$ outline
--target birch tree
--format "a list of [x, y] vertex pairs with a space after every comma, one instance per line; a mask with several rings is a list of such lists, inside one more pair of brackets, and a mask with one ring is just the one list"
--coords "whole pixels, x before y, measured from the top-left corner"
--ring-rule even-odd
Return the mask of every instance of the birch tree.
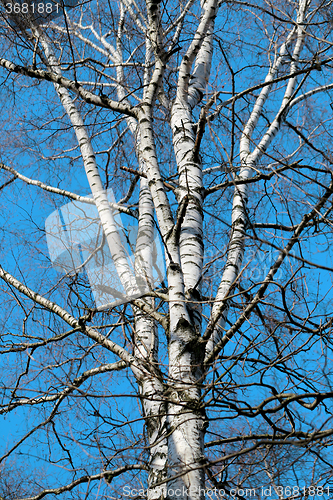
[[[31, 492], [14, 498], [37, 500], [44, 498], [147, 498], [151, 500], [241, 498], [311, 498], [332, 495], [332, 317], [332, 91], [332, 2], [308, 0], [270, 2], [224, 1], [95, 0], [79, 3], [2, 0], [1, 94], [3, 127], [1, 137], [1, 340], [2, 392], [0, 411], [5, 432], [0, 459], [4, 466], [14, 460], [31, 471]], [[37, 466], [43, 474], [32, 475]]]

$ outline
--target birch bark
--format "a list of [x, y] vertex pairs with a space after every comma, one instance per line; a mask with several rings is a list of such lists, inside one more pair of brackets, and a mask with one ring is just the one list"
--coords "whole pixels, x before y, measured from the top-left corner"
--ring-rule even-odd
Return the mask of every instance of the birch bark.
[[[202, 313], [200, 304], [203, 255], [203, 194], [202, 165], [199, 157], [194, 153], [196, 140], [195, 125], [192, 111], [202, 98], [205, 91], [209, 75], [212, 56], [212, 35], [216, 13], [217, 2], [212, 0], [203, 4], [201, 19], [193, 40], [181, 63], [179, 75], [177, 96], [171, 110], [171, 125], [174, 149], [179, 176], [179, 188], [178, 201], [180, 207], [177, 224], [180, 224], [179, 249], [181, 270], [183, 274], [184, 288], [183, 296], [186, 301], [187, 317], [179, 317], [177, 309], [170, 302], [169, 381], [168, 430], [169, 472], [169, 498], [176, 498], [180, 490], [182, 498], [200, 499], [204, 496], [205, 476], [203, 467], [204, 461], [204, 437], [207, 424], [205, 413], [200, 404], [201, 391], [200, 386], [203, 379], [203, 353], [200, 347]], [[194, 71], [191, 77], [191, 70], [194, 62]], [[172, 321], [173, 316], [179, 320]]]
[[[167, 447], [165, 422], [166, 418], [166, 405], [164, 393], [163, 377], [158, 368], [158, 337], [156, 324], [153, 318], [146, 314], [143, 314], [134, 306], [135, 322], [133, 340], [134, 348], [133, 352], [136, 359], [142, 360], [146, 367], [145, 371], [133, 370], [138, 382], [149, 446], [149, 456], [148, 499], [166, 498], [165, 487], [159, 485], [167, 478]], [[140, 183], [138, 229], [135, 251], [135, 264], [136, 276], [143, 281], [145, 286], [152, 287], [153, 279], [153, 251], [155, 227], [154, 216], [154, 204], [146, 177], [141, 177]], [[98, 37], [117, 65], [117, 92], [119, 101], [129, 105], [124, 89], [124, 80], [122, 42], [125, 11], [130, 8], [126, 2], [120, 6], [120, 15], [115, 49], [104, 37]], [[146, 175], [148, 170], [147, 165], [146, 142], [143, 138], [144, 130], [138, 126], [137, 121], [131, 117], [127, 117], [126, 121], [134, 139], [136, 154], [139, 164], [139, 172]], [[155, 46], [158, 42], [158, 37], [146, 37], [146, 64], [149, 65], [152, 52], [151, 47], [152, 41]], [[143, 95], [143, 100], [152, 99], [149, 82], [149, 71], [146, 69], [144, 80], [146, 84]], [[144, 300], [154, 309], [154, 301], [150, 298]], [[159, 15], [154, 12], [151, 20], [151, 26], [155, 23], [154, 18]], [[143, 26], [139, 22], [139, 29], [144, 30]], [[146, 119], [151, 123], [150, 116]], [[149, 11], [152, 7], [147, 5]], [[152, 138], [152, 151], [154, 146]]]
[[[204, 336], [208, 341], [206, 345], [206, 352], [205, 363], [211, 362], [222, 346], [219, 342], [222, 338], [228, 313], [228, 296], [232, 290], [233, 286], [239, 275], [244, 255], [246, 233], [249, 225], [247, 210], [248, 200], [249, 184], [235, 185], [232, 212], [232, 227], [227, 259], [222, 278], [211, 313], [211, 318]], [[279, 110], [268, 130], [251, 153], [252, 136], [263, 110], [264, 105], [268, 98], [271, 90], [271, 85], [267, 85], [262, 89], [249, 118], [244, 128], [240, 142], [240, 153], [241, 167], [235, 180], [246, 180], [250, 179], [260, 159], [275, 136], [280, 127], [283, 120], [287, 113], [296, 85], [297, 80], [294, 76], [289, 81]], [[297, 18], [297, 25], [289, 34], [266, 77], [265, 82], [269, 82], [274, 79], [295, 36], [296, 40], [291, 58], [290, 73], [295, 73], [297, 65], [304, 42], [305, 36], [303, 25], [308, 1], [300, 0]]]
[[[127, 295], [135, 297], [140, 295], [136, 280], [128, 261], [128, 257], [123, 246], [106, 193], [104, 189], [98, 169], [94, 152], [83, 120], [80, 113], [70, 95], [69, 91], [65, 88], [55, 83], [55, 88], [66, 113], [67, 113], [78, 141], [86, 174], [108, 245], [120, 280]], [[52, 50], [51, 45], [44, 34], [36, 29], [36, 34], [42, 45], [50, 67], [59, 76], [61, 76], [61, 70]]]

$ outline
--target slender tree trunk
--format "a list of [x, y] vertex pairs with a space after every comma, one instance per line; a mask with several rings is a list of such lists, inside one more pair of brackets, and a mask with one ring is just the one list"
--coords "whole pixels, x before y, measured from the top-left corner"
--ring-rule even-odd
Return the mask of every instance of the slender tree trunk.
[[168, 487], [169, 493], [168, 498], [181, 498], [194, 500], [203, 498], [205, 483], [203, 464], [204, 464], [204, 435], [207, 424], [204, 412], [200, 406], [201, 387], [202, 380], [203, 352], [199, 347], [198, 336], [194, 328], [190, 325], [183, 321], [179, 321], [177, 327], [170, 333], [169, 360], [168, 427], [168, 458], [169, 478]]
[[[166, 406], [162, 374], [158, 368], [158, 341], [157, 328], [154, 320], [134, 308], [135, 318], [134, 341], [134, 355], [145, 362], [147, 369], [144, 373], [134, 372], [138, 381], [149, 446], [149, 455], [148, 500], [164, 499], [165, 495], [163, 482], [167, 476], [167, 458], [166, 421]], [[148, 187], [147, 179], [143, 177], [140, 184], [139, 215], [138, 234], [136, 244], [136, 260], [137, 274], [141, 274], [143, 279], [151, 285], [152, 281], [152, 260], [154, 237], [154, 211], [152, 199]], [[152, 308], [154, 305], [153, 299], [146, 298]], [[140, 144], [138, 140], [138, 151], [140, 156]], [[142, 170], [145, 164], [141, 162]]]

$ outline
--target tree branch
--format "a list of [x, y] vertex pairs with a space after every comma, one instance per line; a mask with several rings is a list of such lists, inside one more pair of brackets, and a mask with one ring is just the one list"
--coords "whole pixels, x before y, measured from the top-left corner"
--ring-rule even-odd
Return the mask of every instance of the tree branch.
[[41, 80], [49, 81], [73, 92], [82, 98], [86, 102], [101, 107], [113, 110], [113, 111], [127, 115], [127, 116], [136, 117], [136, 112], [134, 108], [128, 105], [114, 101], [105, 96], [101, 97], [85, 89], [74, 81], [63, 76], [52, 72], [39, 69], [35, 69], [18, 65], [4, 58], [0, 58], [0, 65], [11, 72], [34, 78]]

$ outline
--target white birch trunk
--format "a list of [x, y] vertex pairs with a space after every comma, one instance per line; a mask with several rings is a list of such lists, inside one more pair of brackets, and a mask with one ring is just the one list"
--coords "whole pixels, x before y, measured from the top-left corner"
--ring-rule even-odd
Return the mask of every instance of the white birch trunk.
[[[167, 476], [167, 451], [166, 428], [166, 406], [162, 376], [157, 368], [158, 352], [158, 335], [155, 321], [148, 316], [141, 313], [134, 307], [135, 322], [134, 335], [134, 354], [136, 358], [145, 362], [147, 369], [145, 373], [133, 370], [139, 385], [146, 430], [149, 444], [149, 453], [148, 500], [156, 500], [165, 498], [165, 480]], [[140, 185], [138, 231], [135, 252], [135, 267], [136, 273], [148, 286], [152, 285], [153, 271], [152, 267], [154, 236], [154, 206], [147, 179], [141, 176]], [[121, 15], [119, 23], [116, 53], [104, 38], [102, 43], [116, 59], [119, 64], [117, 68], [117, 75], [118, 85], [117, 90], [119, 101], [127, 102], [123, 86], [124, 76], [122, 64], [122, 47], [121, 43], [124, 9], [121, 5]], [[128, 116], [127, 123], [135, 140], [136, 152], [140, 167], [140, 172], [146, 174], [147, 170], [145, 160], [142, 151], [144, 143], [141, 139], [141, 134], [136, 121]], [[151, 41], [146, 40], [147, 65], [149, 62], [151, 51]], [[154, 300], [146, 298], [150, 306], [154, 308]], [[148, 75], [144, 77], [147, 84]]]
[[166, 406], [162, 376], [157, 373], [157, 365], [156, 361], [158, 348], [156, 327], [153, 319], [136, 312], [135, 317], [134, 355], [136, 359], [144, 360], [147, 369], [143, 374], [141, 370], [133, 370], [138, 382], [145, 422], [146, 429], [149, 445], [149, 465], [148, 488], [147, 500], [155, 500], [165, 498], [165, 480], [167, 476], [167, 442], [165, 437], [166, 431]]
[[[212, 52], [211, 34], [216, 13], [216, 1], [209, 1], [204, 4], [201, 20], [193, 41], [182, 61], [179, 79], [177, 96], [172, 108], [171, 121], [174, 148], [179, 176], [179, 193], [178, 200], [180, 207], [186, 201], [186, 212], [179, 215], [181, 226], [179, 246], [181, 269], [183, 274], [186, 303], [189, 318], [177, 317], [178, 311], [170, 301], [169, 379], [168, 432], [168, 464], [169, 468], [168, 499], [187, 498], [194, 500], [203, 498], [205, 485], [204, 460], [204, 437], [207, 424], [205, 413], [200, 407], [201, 390], [200, 385], [203, 375], [203, 353], [200, 347], [201, 321], [201, 307], [196, 303], [200, 300], [200, 296], [203, 256], [203, 192], [202, 169], [200, 157], [196, 157], [194, 152], [196, 140], [192, 110], [200, 101], [205, 91], [207, 79], [210, 71]], [[190, 81], [191, 66], [195, 60], [194, 72]]]
[[[167, 425], [168, 439], [168, 470], [169, 480], [167, 484], [167, 498], [179, 497], [179, 490], [183, 498], [187, 497], [182, 488], [192, 486], [193, 494], [190, 498], [199, 498], [200, 492], [204, 485], [204, 475], [201, 466], [203, 459], [203, 443], [205, 420], [198, 407], [200, 392], [198, 385], [201, 375], [200, 365], [202, 364], [201, 353], [195, 347], [198, 340], [198, 333], [193, 327], [185, 302], [185, 292], [179, 252], [179, 244], [158, 166], [152, 130], [152, 124], [149, 108], [140, 118], [140, 135], [142, 139], [142, 156], [147, 167], [148, 181], [159, 223], [169, 259], [168, 267], [169, 307], [170, 312], [169, 353], [169, 389], [166, 395], [168, 403]], [[173, 479], [169, 478], [179, 474], [180, 477]]]
[[[247, 209], [249, 184], [235, 185], [232, 213], [232, 229], [227, 260], [221, 281], [212, 310], [210, 323], [207, 328], [209, 338], [206, 347], [205, 363], [213, 361], [214, 357], [223, 346], [222, 339], [228, 312], [228, 302], [227, 298], [240, 272], [243, 260], [246, 232], [248, 224]], [[255, 167], [271, 142], [274, 138], [288, 109], [296, 84], [296, 77], [289, 80], [281, 105], [276, 117], [254, 151], [250, 154], [250, 146], [253, 132], [258, 122], [271, 89], [270, 85], [263, 88], [257, 99], [252, 112], [242, 134], [240, 142], [240, 150], [241, 168], [236, 180], [246, 180], [251, 177]], [[290, 69], [291, 74], [297, 69], [297, 64], [304, 42], [305, 35], [302, 25], [307, 4], [307, 0], [300, 0], [297, 21], [297, 28], [292, 30], [286, 41], [281, 47], [280, 51], [272, 67], [266, 77], [265, 82], [272, 81], [276, 75], [296, 31], [296, 43], [291, 57], [292, 61]], [[219, 349], [214, 348], [217, 344]]]
[[202, 499], [204, 494], [205, 476], [203, 467], [204, 461], [204, 435], [207, 424], [205, 414], [199, 404], [201, 394], [200, 385], [202, 378], [203, 354], [198, 341], [198, 335], [188, 324], [180, 322], [177, 328], [171, 332], [169, 347], [169, 369], [168, 420], [167, 425], [168, 435], [168, 460], [169, 478], [168, 485], [168, 499], [187, 498], [193, 500]]
[[[114, 218], [113, 213], [108, 201], [106, 192], [103, 187], [98, 169], [94, 152], [82, 118], [80, 113], [72, 99], [68, 90], [55, 83], [55, 88], [62, 104], [71, 122], [78, 141], [86, 174], [99, 216], [115, 267], [126, 294], [132, 297], [139, 296], [140, 292], [138, 288], [134, 274], [129, 264], [128, 259], [120, 238]], [[51, 68], [56, 74], [61, 75], [61, 71], [59, 65], [45, 36], [39, 32], [38, 35]]]
[[[158, 350], [158, 338], [156, 325], [154, 320], [148, 316], [143, 314], [134, 307], [135, 322], [133, 339], [134, 347], [133, 353], [136, 359], [144, 361], [147, 369], [143, 372], [139, 370], [132, 370], [138, 383], [149, 446], [148, 500], [155, 500], [165, 498], [165, 480], [167, 476], [167, 445], [165, 424], [166, 420], [166, 407], [162, 377], [157, 368]], [[154, 207], [147, 179], [141, 177], [140, 186], [138, 232], [135, 251], [135, 263], [136, 275], [149, 285], [152, 283], [152, 259], [154, 236]], [[118, 64], [116, 72], [118, 81], [117, 92], [119, 101], [127, 102], [123, 86], [124, 77], [121, 40], [125, 9], [121, 3], [118, 28], [117, 45], [116, 49], [102, 36], [100, 40], [110, 55]], [[126, 120], [135, 142], [136, 152], [142, 174], [147, 172], [146, 162], [147, 156], [143, 152], [145, 142], [142, 138], [142, 131], [138, 128], [136, 120], [128, 116]], [[146, 48], [148, 61], [151, 53], [150, 40], [147, 40]], [[153, 300], [146, 298], [150, 306], [154, 306]], [[146, 85], [149, 75], [145, 75]]]
[[[155, 321], [147, 315], [143, 315], [134, 308], [135, 320], [134, 347], [134, 354], [136, 358], [145, 361], [147, 368], [146, 373], [134, 372], [137, 378], [142, 398], [142, 404], [149, 446], [149, 455], [148, 500], [155, 500], [165, 498], [165, 486], [163, 482], [167, 476], [167, 451], [166, 428], [166, 406], [162, 376], [158, 369], [158, 335]], [[147, 179], [142, 177], [140, 182], [139, 217], [138, 234], [136, 244], [136, 272], [146, 283], [151, 284], [153, 273], [152, 265], [154, 234], [154, 208], [148, 185]], [[154, 300], [146, 298], [152, 308], [154, 306]], [[140, 142], [138, 140], [137, 149], [140, 158]], [[145, 165], [141, 163], [141, 171]], [[159, 486], [160, 482], [164, 486]]]

